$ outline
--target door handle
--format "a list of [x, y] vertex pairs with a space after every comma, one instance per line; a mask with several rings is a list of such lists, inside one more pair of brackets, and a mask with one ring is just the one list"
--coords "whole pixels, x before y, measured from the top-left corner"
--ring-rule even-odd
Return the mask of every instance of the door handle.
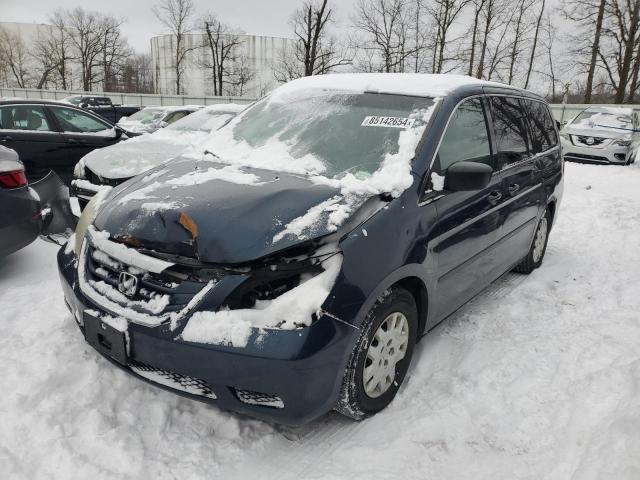
[[0, 137], [0, 141], [4, 142], [7, 141], [13, 141], [13, 137], [7, 135], [7, 136]]
[[488, 200], [492, 205], [496, 205], [500, 200], [502, 198], [502, 194], [501, 193], [497, 191], [493, 191], [487, 196]]
[[520, 189], [520, 188], [519, 184], [515, 183], [510, 185], [509, 184], [508, 190], [511, 196], [515, 195]]

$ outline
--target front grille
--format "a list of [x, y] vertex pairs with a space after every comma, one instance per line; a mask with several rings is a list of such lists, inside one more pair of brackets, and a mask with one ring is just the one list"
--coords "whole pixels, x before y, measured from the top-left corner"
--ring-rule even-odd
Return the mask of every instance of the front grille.
[[598, 146], [602, 144], [602, 143], [607, 139], [602, 137], [584, 136], [575, 136], [577, 142], [587, 146]]
[[268, 407], [275, 408], [284, 408], [284, 403], [280, 397], [273, 395], [248, 390], [234, 389], [237, 397], [240, 401], [246, 404]]
[[105, 185], [115, 187], [124, 182], [127, 179], [108, 179], [101, 177], [93, 172], [90, 168], [85, 167], [85, 178], [90, 182], [95, 185]]
[[[89, 244], [86, 257], [86, 269], [87, 281], [103, 282], [122, 294], [119, 289], [120, 283], [120, 273], [125, 272], [133, 274], [137, 279], [139, 286], [133, 295], [125, 295], [129, 301], [141, 302], [138, 306], [153, 314], [181, 311], [189, 302], [203, 287], [203, 283], [187, 280], [169, 269], [159, 274], [145, 271], [127, 265], [99, 250], [92, 245]], [[116, 295], [111, 299], [117, 301], [120, 295]]]
[[133, 361], [129, 363], [129, 368], [135, 373], [153, 382], [194, 395], [203, 396], [212, 399], [218, 398], [207, 382], [197, 378], [180, 374], [175, 372], [150, 366], [140, 362]]
[[566, 154], [565, 157], [566, 160], [589, 161], [601, 163], [609, 163], [609, 160], [605, 157], [594, 155], [575, 153], [571, 152]]

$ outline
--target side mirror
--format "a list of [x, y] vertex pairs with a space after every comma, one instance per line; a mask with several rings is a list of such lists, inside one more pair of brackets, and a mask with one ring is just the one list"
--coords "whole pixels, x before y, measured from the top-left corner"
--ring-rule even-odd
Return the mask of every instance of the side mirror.
[[127, 116], [123, 116], [121, 117], [120, 117], [119, 121], [122, 121], [127, 119], [129, 117]]
[[556, 125], [558, 130], [560, 130], [561, 129], [563, 125], [560, 121], [556, 120]]
[[165, 121], [161, 121], [159, 124], [160, 129], [161, 128], [164, 128], [169, 125], [169, 123]]
[[493, 173], [493, 169], [488, 165], [480, 163], [463, 161], [454, 164], [449, 167], [445, 174], [445, 181], [444, 186], [446, 190], [455, 191], [471, 191], [480, 190], [486, 187], [489, 183]]
[[115, 127], [114, 125], [115, 134], [115, 138], [118, 139], [122, 137], [122, 136], [125, 132], [123, 129], [116, 125]]
[[82, 108], [87, 108], [88, 106], [88, 104], [84, 102], [83, 102], [79, 104], [79, 107]]

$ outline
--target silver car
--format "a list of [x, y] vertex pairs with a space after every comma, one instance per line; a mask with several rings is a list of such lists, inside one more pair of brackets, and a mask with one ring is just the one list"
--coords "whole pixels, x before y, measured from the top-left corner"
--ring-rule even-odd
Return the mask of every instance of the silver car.
[[634, 112], [631, 108], [611, 107], [588, 107], [568, 123], [560, 132], [562, 147], [565, 160], [588, 163], [627, 165], [635, 161], [640, 145], [640, 127], [638, 119], [638, 111]]

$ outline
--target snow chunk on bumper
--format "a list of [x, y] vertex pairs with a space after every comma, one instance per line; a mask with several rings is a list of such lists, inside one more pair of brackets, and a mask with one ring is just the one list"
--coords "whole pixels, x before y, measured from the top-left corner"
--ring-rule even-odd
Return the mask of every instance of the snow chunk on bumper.
[[[290, 330], [311, 324], [313, 314], [319, 310], [331, 291], [342, 265], [342, 254], [336, 253], [323, 262], [324, 271], [317, 275], [307, 279], [291, 290], [272, 300], [257, 302], [255, 307], [250, 309], [224, 310], [216, 312], [198, 312], [193, 315], [182, 333], [182, 340], [200, 343], [229, 345], [235, 347], [245, 347], [251, 335], [253, 329], [285, 329]], [[329, 247], [325, 247], [325, 251], [320, 250], [317, 254], [330, 253]]]

